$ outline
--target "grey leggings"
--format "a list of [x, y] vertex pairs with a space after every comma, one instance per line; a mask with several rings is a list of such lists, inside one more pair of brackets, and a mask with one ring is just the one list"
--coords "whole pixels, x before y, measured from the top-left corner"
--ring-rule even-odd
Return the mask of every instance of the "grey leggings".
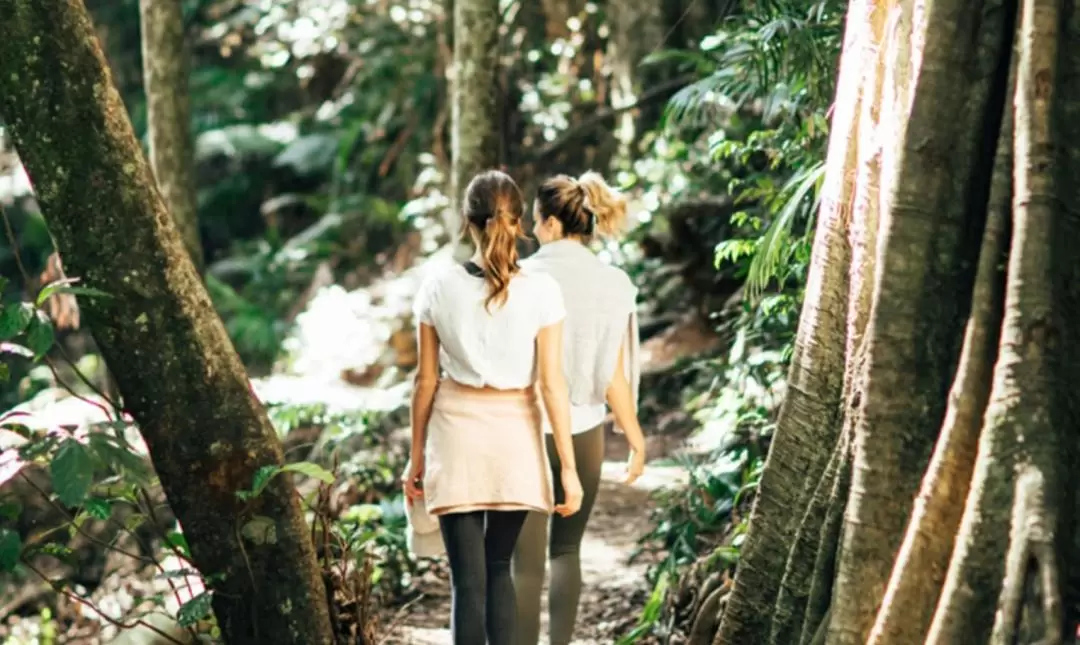
[[[536, 645], [539, 641], [541, 595], [548, 553], [551, 561], [551, 583], [549, 589], [550, 645], [569, 645], [575, 624], [581, 587], [580, 548], [588, 520], [598, 492], [604, 455], [604, 432], [601, 426], [573, 436], [573, 447], [579, 476], [584, 494], [581, 509], [571, 517], [549, 516], [534, 512], [529, 513], [515, 549], [513, 561], [513, 575], [518, 611], [515, 645]], [[561, 501], [560, 464], [551, 435], [547, 438], [556, 499]]]

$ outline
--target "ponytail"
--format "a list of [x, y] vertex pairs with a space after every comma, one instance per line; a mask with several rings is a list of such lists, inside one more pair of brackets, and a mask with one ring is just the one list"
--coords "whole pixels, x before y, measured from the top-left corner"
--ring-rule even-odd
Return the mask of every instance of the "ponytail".
[[490, 311], [492, 303], [502, 307], [508, 298], [510, 281], [520, 271], [517, 239], [524, 236], [521, 223], [524, 212], [524, 200], [520, 189], [510, 176], [499, 171], [491, 170], [478, 174], [469, 184], [465, 191], [463, 212], [467, 229], [480, 252], [485, 264], [484, 278], [489, 290], [484, 306]]
[[579, 177], [577, 183], [583, 190], [585, 194], [584, 208], [593, 216], [592, 233], [607, 237], [615, 237], [623, 231], [627, 218], [628, 211], [626, 198], [608, 184], [599, 173], [590, 170]]
[[537, 209], [541, 218], [554, 217], [562, 224], [562, 234], [566, 236], [576, 236], [588, 241], [598, 235], [611, 238], [616, 237], [623, 231], [628, 215], [627, 200], [617, 191], [608, 185], [600, 174], [590, 171], [575, 179], [566, 175], [557, 175], [546, 180], [539, 188], [537, 194]]
[[520, 220], [500, 209], [496, 214], [488, 219], [482, 234], [481, 253], [485, 263], [485, 280], [490, 290], [485, 301], [485, 307], [490, 311], [492, 303], [501, 306], [506, 303], [511, 278], [519, 271], [517, 239], [523, 235]]

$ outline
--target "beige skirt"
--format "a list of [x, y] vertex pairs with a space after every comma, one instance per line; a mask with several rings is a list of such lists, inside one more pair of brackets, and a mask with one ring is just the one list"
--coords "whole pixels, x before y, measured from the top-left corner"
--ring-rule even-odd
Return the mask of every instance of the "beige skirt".
[[470, 389], [450, 380], [444, 380], [439, 384], [427, 430], [423, 487], [425, 506], [431, 515], [482, 510], [532, 510], [551, 513], [553, 504], [553, 495], [545, 444], [542, 433], [540, 409], [535, 390], [496, 391]]

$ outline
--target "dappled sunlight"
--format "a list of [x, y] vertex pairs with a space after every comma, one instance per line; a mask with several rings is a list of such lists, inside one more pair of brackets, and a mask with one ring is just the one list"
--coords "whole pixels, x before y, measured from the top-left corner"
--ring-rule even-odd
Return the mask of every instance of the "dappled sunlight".
[[401, 382], [404, 374], [394, 379], [373, 382], [367, 387], [351, 385], [342, 377], [346, 371], [363, 372], [375, 366], [386, 352], [392, 335], [411, 324], [411, 310], [416, 291], [426, 272], [440, 269], [450, 262], [450, 249], [446, 248], [399, 274], [385, 275], [368, 286], [349, 292], [337, 284], [323, 288], [312, 298], [306, 310], [297, 316], [293, 331], [283, 344], [286, 357], [279, 372], [268, 377], [254, 380], [253, 385], [264, 402], [295, 404], [323, 403], [337, 410], [385, 410], [399, 405], [407, 396], [409, 384]]

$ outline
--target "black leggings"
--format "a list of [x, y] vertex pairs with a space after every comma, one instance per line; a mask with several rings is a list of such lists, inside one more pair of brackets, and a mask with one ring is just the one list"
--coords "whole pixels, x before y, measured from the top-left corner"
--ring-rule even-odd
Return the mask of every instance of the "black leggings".
[[452, 594], [452, 638], [455, 645], [511, 645], [513, 639], [516, 616], [516, 599], [510, 568], [514, 548], [526, 516], [526, 511], [475, 511], [462, 513], [450, 513], [439, 516], [441, 531], [446, 546], [451, 572]]

